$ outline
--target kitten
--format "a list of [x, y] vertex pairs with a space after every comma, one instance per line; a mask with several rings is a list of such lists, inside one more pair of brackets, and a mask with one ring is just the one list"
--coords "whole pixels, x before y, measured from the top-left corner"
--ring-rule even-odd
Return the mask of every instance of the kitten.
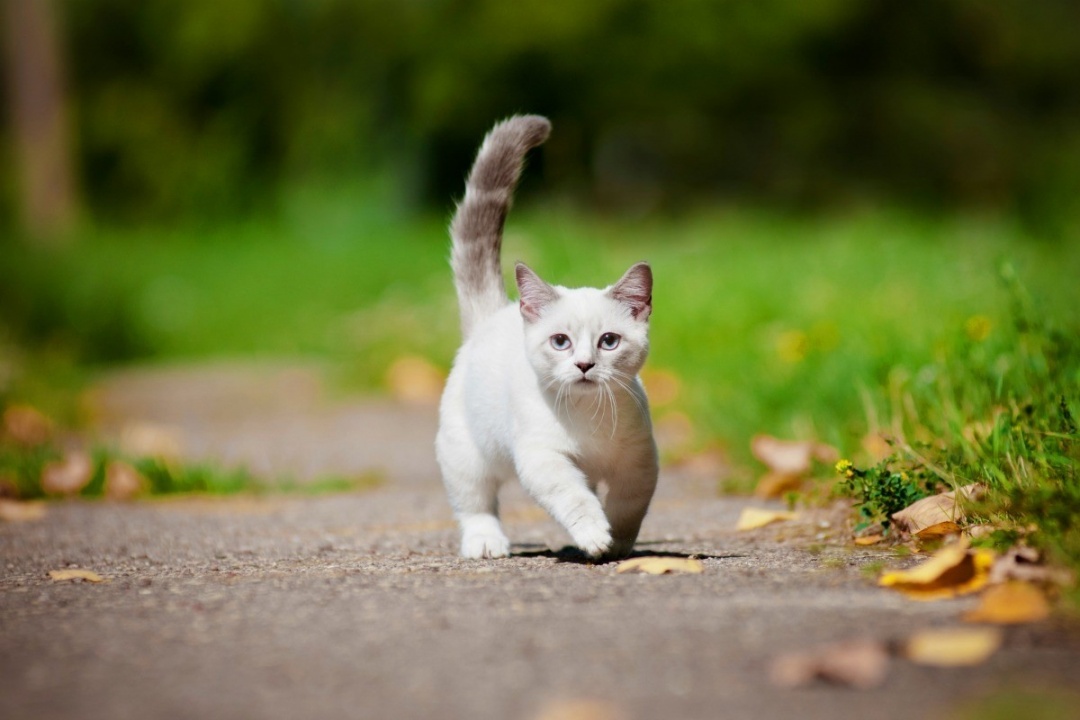
[[459, 302], [464, 339], [442, 397], [436, 450], [447, 492], [461, 529], [461, 555], [468, 558], [506, 557], [511, 545], [498, 520], [497, 491], [503, 482], [513, 477], [571, 535], [576, 545], [590, 557], [624, 557], [631, 551], [657, 482], [658, 461], [645, 392], [637, 376], [648, 354], [648, 322], [651, 311], [652, 272], [646, 263], [635, 264], [610, 288], [566, 288], [548, 284], [521, 262], [515, 272], [521, 301], [512, 304], [506, 296], [500, 266], [502, 230], [526, 152], [547, 140], [551, 123], [539, 116], [516, 116], [496, 125], [484, 139], [450, 228], [452, 239], [451, 260]]

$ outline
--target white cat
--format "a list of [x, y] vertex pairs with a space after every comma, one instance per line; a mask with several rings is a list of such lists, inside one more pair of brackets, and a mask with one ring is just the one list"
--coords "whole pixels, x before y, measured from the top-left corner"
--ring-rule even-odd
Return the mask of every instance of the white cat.
[[652, 277], [648, 264], [637, 263], [614, 285], [604, 289], [552, 287], [521, 262], [515, 266], [520, 303], [511, 303], [506, 296], [500, 266], [501, 233], [526, 152], [547, 140], [551, 123], [539, 116], [516, 116], [494, 126], [481, 146], [451, 227], [452, 259], [464, 338], [442, 396], [436, 452], [449, 498], [461, 528], [461, 555], [468, 558], [506, 557], [511, 545], [498, 520], [497, 491], [503, 482], [516, 476], [528, 493], [570, 533], [576, 545], [590, 557], [624, 557], [631, 551], [657, 482], [658, 463], [646, 396], [637, 375], [647, 356]]

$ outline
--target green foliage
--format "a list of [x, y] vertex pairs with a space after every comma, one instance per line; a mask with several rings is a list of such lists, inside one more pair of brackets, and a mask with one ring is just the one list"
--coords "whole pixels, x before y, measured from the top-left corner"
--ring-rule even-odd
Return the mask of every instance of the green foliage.
[[842, 491], [856, 500], [860, 520], [855, 529], [856, 533], [878, 522], [886, 531], [890, 528], [892, 515], [928, 495], [933, 486], [933, 482], [919, 481], [904, 471], [893, 471], [886, 461], [866, 471], [853, 466], [850, 462], [843, 461], [836, 468], [845, 477], [841, 484]]
[[[892, 433], [902, 452], [867, 472], [842, 464], [837, 468], [846, 479], [840, 486], [856, 499], [863, 517], [877, 516], [888, 507], [903, 508], [906, 494], [914, 501], [917, 490], [942, 483], [949, 490], [974, 482], [987, 486], [986, 498], [971, 509], [974, 523], [989, 522], [998, 528], [988, 541], [1002, 547], [1021, 539], [1047, 552], [1055, 561], [1080, 567], [1080, 447], [1074, 411], [1080, 401], [1080, 337], [1075, 330], [1055, 326], [1044, 313], [1037, 310], [1012, 265], [1005, 262], [1000, 273], [1010, 299], [1011, 321], [994, 321], [982, 315], [968, 320], [960, 337], [939, 350], [937, 360], [903, 376], [891, 389], [894, 400]], [[906, 475], [899, 467], [923, 479], [897, 482]]]
[[62, 13], [82, 185], [94, 217], [143, 219], [230, 213], [275, 205], [277, 191], [301, 179], [392, 171], [406, 196], [442, 206], [459, 185], [481, 133], [497, 118], [525, 110], [550, 114], [557, 128], [543, 162], [559, 195], [635, 210], [738, 197], [841, 206], [871, 198], [939, 205], [976, 204], [1015, 209], [1032, 221], [1064, 231], [1080, 182], [1080, 132], [1073, 120], [1080, 97], [1080, 51], [1072, 30], [1080, 23], [1080, 6], [1052, 0], [1034, 5], [943, 0], [899, 4], [848, 0], [771, 0], [749, 4], [684, 0], [503, 0], [392, 2], [385, 0], [131, 2], [127, 0], [58, 1]]

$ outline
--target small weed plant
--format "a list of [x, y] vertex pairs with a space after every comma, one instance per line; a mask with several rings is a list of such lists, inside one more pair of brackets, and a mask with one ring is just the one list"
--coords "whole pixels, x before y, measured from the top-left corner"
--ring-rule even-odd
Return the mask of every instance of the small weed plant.
[[995, 527], [988, 542], [1003, 547], [1022, 538], [1060, 564], [1080, 568], [1080, 447], [1077, 424], [1080, 377], [1080, 333], [1057, 326], [1039, 312], [1010, 264], [1003, 264], [1000, 273], [1011, 303], [1008, 322], [996, 323], [986, 315], [968, 319], [958, 340], [942, 346], [935, 361], [913, 372], [897, 367], [890, 374], [887, 391], [891, 426], [884, 431], [896, 452], [864, 470], [842, 460], [836, 467], [841, 476], [840, 491], [856, 499], [861, 529], [877, 521], [887, 528], [892, 513], [929, 494], [978, 482], [987, 488], [984, 498], [967, 509], [969, 522]]

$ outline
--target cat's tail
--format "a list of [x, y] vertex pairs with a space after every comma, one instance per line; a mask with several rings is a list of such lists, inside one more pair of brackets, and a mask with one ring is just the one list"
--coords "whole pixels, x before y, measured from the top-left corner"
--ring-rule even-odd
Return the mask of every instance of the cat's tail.
[[478, 322], [502, 308], [507, 302], [500, 264], [500, 252], [504, 224], [521, 171], [526, 153], [546, 140], [552, 126], [546, 118], [535, 115], [513, 116], [497, 124], [486, 136], [467, 180], [465, 196], [458, 207], [450, 227], [452, 242], [451, 260], [459, 302], [463, 335], [467, 337]]

